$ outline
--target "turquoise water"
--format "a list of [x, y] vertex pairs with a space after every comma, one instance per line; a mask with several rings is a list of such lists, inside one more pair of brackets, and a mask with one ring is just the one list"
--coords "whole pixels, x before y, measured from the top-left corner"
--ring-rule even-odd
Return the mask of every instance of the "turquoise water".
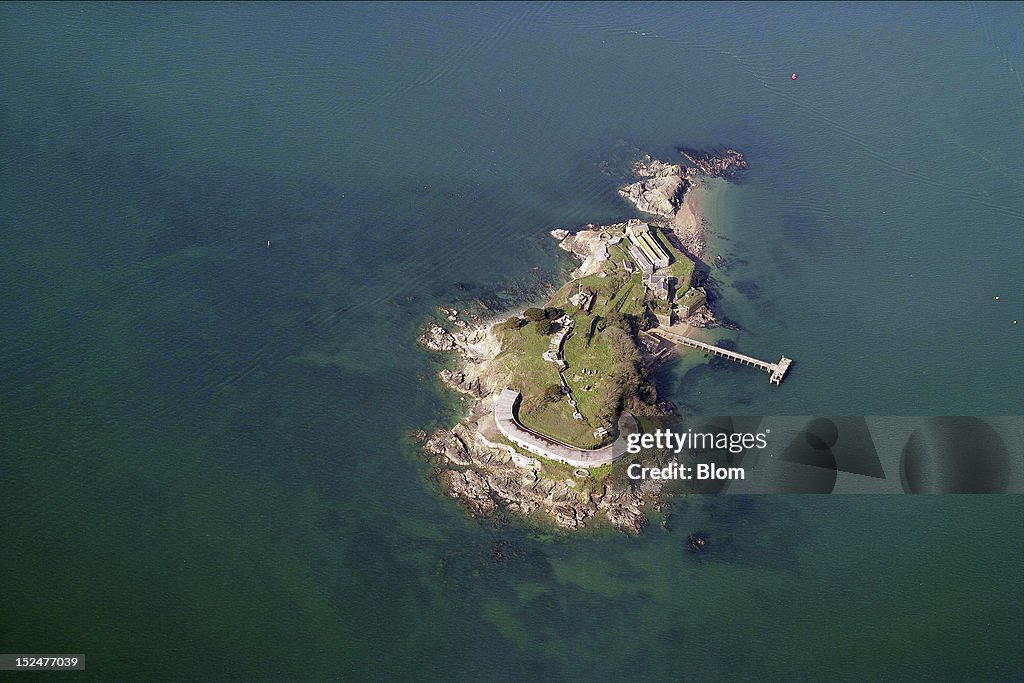
[[[525, 678], [722, 677], [979, 680], [1020, 678], [1024, 610], [1022, 510], [1019, 497], [792, 497], [678, 500], [666, 531], [654, 523], [639, 539], [597, 530], [569, 536], [510, 522], [480, 522], [437, 493], [408, 433], [457, 421], [465, 407], [433, 378], [441, 361], [416, 346], [415, 335], [439, 304], [520, 303], [568, 267], [545, 231], [631, 216], [600, 164], [629, 146], [671, 156], [674, 145], [739, 147], [753, 164], [737, 185], [716, 185], [707, 202], [714, 229], [711, 244], [730, 264], [712, 272], [723, 310], [742, 328], [727, 335], [752, 356], [793, 356], [798, 364], [780, 389], [740, 366], [719, 371], [681, 361], [658, 382], [682, 408], [711, 414], [1021, 414], [1024, 259], [1024, 12], [1019, 5], [386, 5], [0, 5], [0, 330], [0, 515], [0, 651], [84, 653], [96, 678]], [[698, 558], [682, 550], [686, 533], [696, 527], [715, 538], [716, 552]]]

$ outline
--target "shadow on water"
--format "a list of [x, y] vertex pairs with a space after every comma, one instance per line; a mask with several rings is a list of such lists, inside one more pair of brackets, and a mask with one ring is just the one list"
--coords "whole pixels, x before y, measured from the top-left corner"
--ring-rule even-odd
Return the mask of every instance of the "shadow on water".
[[745, 297], [750, 301], [755, 302], [761, 297], [761, 287], [755, 282], [751, 280], [738, 280], [733, 283], [733, 287], [736, 289]]

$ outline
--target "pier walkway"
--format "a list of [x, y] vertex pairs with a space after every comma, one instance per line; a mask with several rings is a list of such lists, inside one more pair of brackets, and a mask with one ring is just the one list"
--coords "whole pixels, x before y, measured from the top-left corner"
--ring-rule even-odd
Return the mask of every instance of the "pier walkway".
[[733, 351], [693, 339], [673, 331], [669, 328], [659, 327], [647, 331], [652, 335], [674, 344], [680, 344], [716, 355], [738, 363], [752, 366], [765, 371], [770, 375], [769, 379], [770, 383], [780, 385], [793, 360], [784, 356], [776, 363], [770, 363]]

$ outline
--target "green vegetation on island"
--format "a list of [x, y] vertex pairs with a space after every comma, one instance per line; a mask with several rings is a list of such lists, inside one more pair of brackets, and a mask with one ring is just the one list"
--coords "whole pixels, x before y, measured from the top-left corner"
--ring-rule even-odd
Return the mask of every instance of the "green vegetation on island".
[[544, 308], [533, 307], [501, 324], [502, 351], [497, 360], [507, 372], [509, 386], [523, 394], [518, 416], [523, 426], [567, 444], [590, 450], [607, 444], [615, 437], [615, 419], [623, 409], [639, 415], [657, 412], [657, 394], [649, 380], [638, 337], [641, 330], [673, 319], [676, 298], [689, 290], [695, 266], [659, 228], [636, 222], [615, 229], [603, 228], [595, 250], [605, 258], [595, 258], [549, 299]]
[[637, 180], [619, 189], [619, 195], [655, 220], [636, 220], [577, 231], [551, 230], [560, 247], [581, 261], [571, 278], [543, 303], [499, 323], [472, 327], [453, 309], [441, 309], [461, 330], [452, 332], [437, 324], [428, 325], [419, 342], [434, 351], [457, 351], [464, 361], [458, 369], [443, 368], [438, 375], [448, 386], [475, 399], [467, 418], [451, 429], [422, 434], [425, 452], [437, 461], [436, 477], [447, 493], [459, 499], [473, 515], [490, 515], [501, 508], [526, 516], [543, 509], [559, 528], [578, 529], [596, 515], [606, 519], [614, 528], [637, 533], [647, 521], [643, 506], [661, 495], [662, 487], [637, 487], [612, 465], [618, 453], [612, 442], [635, 432], [644, 417], [674, 413], [672, 405], [659, 399], [647, 375], [680, 341], [691, 326], [706, 327], [716, 323], [706, 305], [706, 292], [694, 286], [694, 259], [704, 256], [704, 225], [697, 193], [701, 175], [720, 175], [746, 166], [741, 154], [730, 149], [723, 154], [692, 157], [704, 172], [644, 156], [630, 166]]

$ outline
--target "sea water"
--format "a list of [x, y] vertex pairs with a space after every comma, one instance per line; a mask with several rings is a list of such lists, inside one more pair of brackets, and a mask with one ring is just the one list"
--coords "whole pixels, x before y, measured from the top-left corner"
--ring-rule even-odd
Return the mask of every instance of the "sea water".
[[[535, 5], [57, 4], [0, 6], [0, 377], [1, 648], [3, 652], [86, 652], [88, 671], [106, 678], [396, 677], [481, 679], [685, 677], [1010, 679], [1022, 671], [1021, 502], [1015, 497], [837, 497], [687, 498], [637, 538], [599, 529], [569, 535], [516, 520], [474, 520], [436, 488], [409, 432], [454, 424], [468, 407], [434, 378], [444, 360], [417, 347], [417, 334], [439, 305], [521, 306], [572, 267], [546, 230], [633, 217], [603, 163], [634, 149], [672, 160], [676, 146], [741, 149], [752, 165], [735, 183], [714, 182], [705, 199], [710, 253], [724, 256], [709, 272], [719, 310], [739, 328], [707, 332], [769, 362], [784, 354], [796, 362], [781, 388], [747, 367], [710, 367], [692, 354], [661, 373], [658, 388], [686, 412], [710, 414], [1021, 414], [1024, 249], [1024, 54], [1022, 5]], [[707, 555], [685, 552], [686, 535], [699, 528], [712, 540]]]

